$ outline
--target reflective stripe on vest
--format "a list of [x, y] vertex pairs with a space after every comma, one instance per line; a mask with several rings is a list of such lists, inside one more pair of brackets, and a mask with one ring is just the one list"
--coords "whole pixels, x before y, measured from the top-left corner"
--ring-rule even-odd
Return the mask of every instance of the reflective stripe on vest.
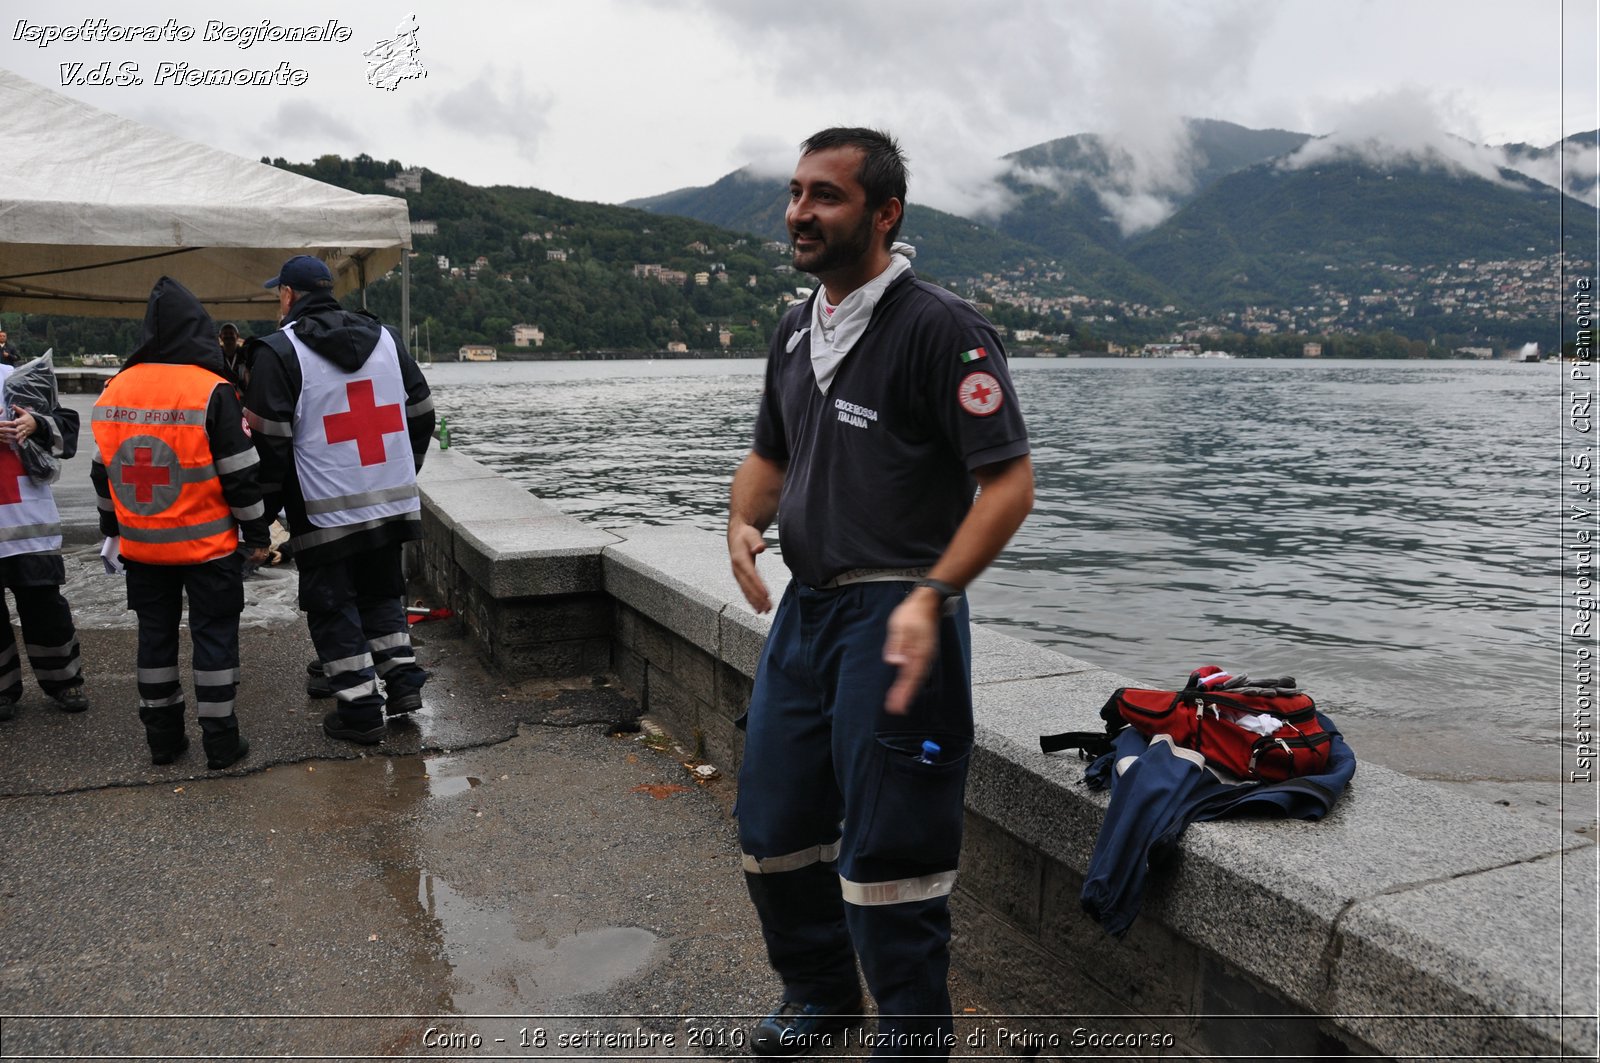
[[[60, 550], [62, 543], [60, 517], [49, 484], [37, 484], [27, 475], [17, 451], [9, 446], [0, 444], [0, 557]], [[15, 368], [0, 364], [0, 386]]]
[[380, 328], [378, 343], [359, 369], [347, 373], [297, 339], [292, 322], [282, 330], [297, 354], [303, 380], [293, 421], [294, 458], [309, 522], [319, 528], [330, 529], [383, 522], [389, 518], [421, 511], [406, 417], [406, 397], [395, 344], [387, 329]]
[[94, 406], [92, 424], [97, 449], [106, 468], [121, 537], [121, 553], [129, 559], [152, 564], [197, 564], [230, 554], [238, 544], [237, 523], [223, 495], [205, 429], [205, 414], [214, 389], [227, 381], [200, 366], [142, 363], [114, 375]]

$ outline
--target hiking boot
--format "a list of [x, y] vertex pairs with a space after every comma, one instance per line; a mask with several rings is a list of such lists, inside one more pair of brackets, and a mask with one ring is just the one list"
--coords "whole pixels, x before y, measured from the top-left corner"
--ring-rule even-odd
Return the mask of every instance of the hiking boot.
[[[246, 757], [250, 747], [248, 741], [243, 735], [237, 735], [231, 750], [223, 747], [221, 743], [207, 743], [207, 769], [212, 770], [226, 769]], [[187, 748], [187, 739], [183, 745]]]
[[189, 742], [185, 734], [184, 706], [180, 703], [175, 705], [156, 706], [140, 705], [139, 715], [143, 724], [153, 764], [160, 766], [172, 763], [188, 748]]
[[180, 734], [176, 744], [161, 747], [151, 746], [151, 765], [162, 766], [173, 764], [189, 747], [190, 743], [188, 737]]
[[834, 1035], [859, 1022], [860, 999], [835, 1006], [806, 1004], [788, 1000], [782, 1001], [775, 1011], [755, 1025], [751, 1031], [750, 1048], [754, 1054], [772, 1056], [796, 1056], [815, 1050], [828, 1051], [843, 1044]]
[[70, 713], [78, 713], [87, 710], [89, 706], [84, 686], [80, 684], [62, 689], [48, 694], [57, 704], [62, 711]]
[[313, 699], [323, 699], [330, 698], [335, 696], [331, 681], [327, 676], [320, 660], [313, 660], [307, 664], [307, 673], [306, 690], [307, 696]]
[[423, 705], [422, 697], [420, 689], [399, 690], [391, 689], [386, 702], [386, 714], [392, 717], [403, 715], [418, 711]]
[[324, 716], [322, 725], [324, 733], [329, 737], [353, 742], [363, 745], [376, 745], [381, 743], [385, 736], [385, 728], [381, 722], [369, 728], [361, 729], [344, 721], [337, 709]]
[[224, 769], [243, 759], [249, 751], [249, 743], [241, 733], [236, 715], [230, 714], [222, 717], [201, 716], [199, 720], [203, 748], [207, 756], [207, 769], [212, 770]]

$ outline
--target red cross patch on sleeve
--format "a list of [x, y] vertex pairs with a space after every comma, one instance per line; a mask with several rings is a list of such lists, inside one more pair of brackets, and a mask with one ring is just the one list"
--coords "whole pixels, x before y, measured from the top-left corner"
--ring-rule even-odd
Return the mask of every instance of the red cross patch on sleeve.
[[1003, 405], [1003, 392], [997, 379], [988, 372], [978, 371], [970, 373], [961, 380], [958, 386], [958, 402], [963, 410], [975, 416], [984, 417], [991, 415], [998, 411]]

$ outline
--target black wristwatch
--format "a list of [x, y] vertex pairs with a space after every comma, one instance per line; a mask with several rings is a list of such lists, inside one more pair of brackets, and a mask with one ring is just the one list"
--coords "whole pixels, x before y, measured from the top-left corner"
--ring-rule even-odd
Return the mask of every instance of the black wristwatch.
[[940, 599], [939, 613], [947, 617], [956, 615], [964, 595], [964, 591], [940, 580], [929, 578], [924, 578], [917, 581], [914, 587], [931, 589]]

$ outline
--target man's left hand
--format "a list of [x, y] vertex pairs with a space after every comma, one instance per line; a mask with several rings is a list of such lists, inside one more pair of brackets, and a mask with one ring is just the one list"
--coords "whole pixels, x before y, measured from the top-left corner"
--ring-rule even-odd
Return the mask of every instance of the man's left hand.
[[930, 591], [920, 588], [912, 591], [890, 616], [887, 628], [888, 634], [883, 653], [883, 661], [898, 667], [898, 675], [888, 691], [885, 702], [885, 711], [893, 715], [904, 715], [925, 680], [938, 647], [940, 616], [940, 599]]

